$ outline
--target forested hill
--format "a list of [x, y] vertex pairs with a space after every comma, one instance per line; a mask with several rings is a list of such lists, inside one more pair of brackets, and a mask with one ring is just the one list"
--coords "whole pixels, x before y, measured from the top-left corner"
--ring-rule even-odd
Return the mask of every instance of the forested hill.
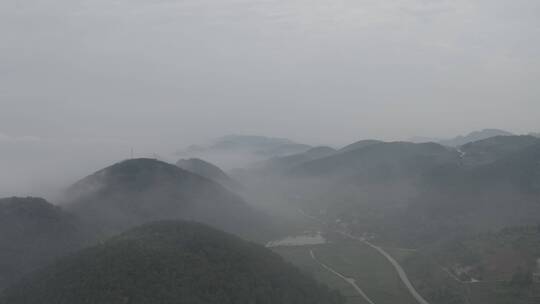
[[27, 273], [50, 262], [54, 259], [80, 247], [89, 236], [82, 228], [76, 218], [41, 198], [29, 197], [24, 198], [13, 197], [0, 199], [0, 290]]
[[5, 292], [0, 299], [0, 304], [62, 304], [85, 303], [115, 304], [122, 303], [138, 304], [167, 303], [212, 304], [334, 304], [343, 303], [342, 298], [309, 278], [285, 262], [277, 255], [263, 247], [198, 223], [173, 221], [163, 221], [144, 225], [112, 238], [97, 246], [82, 251], [58, 262], [27, 278]]
[[223, 230], [251, 238], [257, 238], [269, 231], [270, 221], [268, 217], [249, 206], [242, 198], [213, 181], [167, 163], [152, 159], [131, 159], [107, 167], [81, 180], [68, 189], [68, 201], [66, 208], [78, 215], [90, 224], [100, 227], [108, 233], [115, 233], [147, 222], [168, 219], [187, 219], [206, 223]]

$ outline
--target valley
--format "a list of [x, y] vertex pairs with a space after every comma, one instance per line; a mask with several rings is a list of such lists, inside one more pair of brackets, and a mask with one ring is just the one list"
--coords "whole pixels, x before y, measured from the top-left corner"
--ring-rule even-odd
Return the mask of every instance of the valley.
[[[103, 263], [116, 263], [120, 278], [137, 272], [136, 280], [153, 287], [166, 277], [184, 286], [190, 281], [190, 300], [212, 297], [212, 301], [256, 298], [260, 301], [313, 301], [314, 296], [306, 290], [315, 289], [329, 303], [344, 304], [534, 304], [540, 297], [540, 219], [539, 182], [540, 141], [530, 136], [496, 136], [454, 148], [431, 143], [419, 144], [405, 142], [359, 141], [341, 149], [311, 148], [297, 154], [279, 156], [230, 172], [199, 158], [181, 159], [176, 165], [150, 158], [130, 159], [110, 165], [75, 182], [67, 188], [60, 204], [56, 205], [40, 198], [9, 198], [0, 200], [1, 237], [0, 248], [4, 248], [0, 274], [1, 303], [36, 303], [42, 297], [55, 304], [57, 297], [67, 295], [60, 287], [69, 279], [89, 287], [84, 297], [101, 299], [95, 292], [101, 277], [113, 278]], [[119, 292], [116, 280], [103, 281], [105, 290], [111, 289], [100, 301], [115, 303], [123, 292], [141, 300], [153, 297], [123, 284]], [[255, 264], [249, 266], [228, 254], [209, 256], [216, 248], [252, 256]], [[88, 265], [104, 271], [82, 281], [74, 279], [80, 268]], [[265, 256], [289, 274], [280, 275], [256, 263]], [[252, 267], [263, 267], [256, 279], [268, 279], [253, 288], [246, 279]], [[180, 296], [173, 287], [155, 288], [165, 302]], [[44, 278], [57, 276], [61, 268], [70, 274], [43, 286]], [[230, 271], [237, 281], [229, 287], [219, 275]], [[174, 238], [190, 240], [185, 247], [169, 244]], [[215, 236], [205, 241], [206, 236], [215, 234], [196, 222], [218, 229]], [[153, 259], [160, 257], [174, 262], [174, 268]], [[239, 292], [235, 289], [260, 288], [259, 293]], [[223, 287], [216, 295], [202, 290]], [[144, 281], [144, 273], [154, 273], [150, 281]], [[34, 247], [45, 242], [49, 244], [46, 250]], [[294, 284], [299, 290], [285, 289], [286, 284]], [[136, 254], [124, 262], [130, 249]], [[78, 288], [69, 291], [70, 297], [79, 293]], [[203, 277], [214, 278], [206, 286]], [[178, 276], [184, 271], [190, 271], [187, 277]]]
[[540, 304], [540, 5], [539, 0], [0, 0], [0, 304]]

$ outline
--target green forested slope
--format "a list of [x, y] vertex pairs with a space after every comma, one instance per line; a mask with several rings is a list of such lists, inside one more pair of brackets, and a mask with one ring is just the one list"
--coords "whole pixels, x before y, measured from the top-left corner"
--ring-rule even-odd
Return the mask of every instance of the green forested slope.
[[156, 303], [223, 304], [278, 304], [325, 304], [342, 303], [341, 297], [319, 285], [285, 262], [277, 255], [263, 247], [200, 224], [188, 222], [164, 221], [144, 225], [113, 238], [99, 245], [70, 256], [27, 278], [6, 292], [0, 300], [1, 304], [63, 304], [86, 303], [115, 304], [119, 303], [148, 304]]

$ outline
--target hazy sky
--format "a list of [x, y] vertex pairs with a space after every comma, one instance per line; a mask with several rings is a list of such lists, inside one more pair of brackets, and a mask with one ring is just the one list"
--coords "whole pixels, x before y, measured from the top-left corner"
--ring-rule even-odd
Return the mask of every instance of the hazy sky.
[[540, 130], [540, 0], [16, 0], [1, 0], [0, 5], [0, 145], [4, 166], [18, 166], [7, 155], [22, 155], [55, 165], [37, 152], [47, 147], [59, 162], [66, 161], [63, 153], [80, 155], [69, 160], [111, 159], [128, 154], [127, 147], [136, 146], [145, 151], [166, 151], [229, 133], [258, 134], [291, 138], [302, 142], [342, 144], [363, 138], [404, 139], [413, 136], [450, 136], [487, 127], [497, 127], [520, 133]]

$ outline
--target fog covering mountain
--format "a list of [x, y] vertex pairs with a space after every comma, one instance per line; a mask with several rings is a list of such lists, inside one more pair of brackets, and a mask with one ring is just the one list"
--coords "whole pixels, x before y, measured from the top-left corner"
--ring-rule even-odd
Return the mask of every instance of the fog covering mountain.
[[[500, 282], [460, 283], [459, 298], [448, 296], [450, 284], [425, 284], [448, 274], [437, 264], [410, 264], [430, 275], [411, 279], [430, 304], [538, 304], [540, 297], [530, 290], [538, 284], [507, 289], [513, 277], [540, 271], [515, 261], [524, 260], [521, 243], [538, 241], [521, 227], [537, 227], [540, 217], [538, 182], [538, 145], [531, 138], [507, 136], [540, 132], [540, 0], [335, 0], [0, 0], [0, 197], [42, 197], [60, 208], [57, 221], [44, 221], [36, 236], [31, 228], [40, 216], [8, 222], [9, 237], [4, 249], [6, 273], [25, 273], [35, 257], [61, 256], [73, 249], [51, 236], [51, 255], [32, 247], [50, 236], [48, 228], [71, 217], [95, 241], [154, 220], [179, 219], [199, 221], [226, 232], [257, 241], [297, 240], [296, 236], [311, 235], [326, 239], [325, 252], [316, 252], [323, 262], [345, 268], [343, 274], [373, 285], [376, 299], [403, 288], [392, 269], [376, 268], [376, 260], [359, 260], [338, 243], [337, 230], [359, 239], [364, 237], [400, 258], [404, 252], [425, 261], [444, 251], [446, 242], [486, 248], [469, 267], [486, 266], [489, 259], [515, 267]], [[181, 158], [197, 158], [216, 165], [243, 186], [235, 191], [212, 180], [173, 166]], [[440, 263], [452, 273], [467, 273], [470, 269], [454, 265], [460, 250], [447, 250], [452, 256]], [[468, 240], [492, 234], [504, 240], [502, 254], [490, 255], [500, 243]], [[372, 279], [358, 267], [358, 277], [349, 272], [348, 264], [364, 264], [374, 270]], [[415, 135], [422, 136], [417, 144], [403, 141]], [[49, 208], [31, 207], [39, 214], [47, 215]], [[135, 161], [145, 157], [159, 158], [162, 162]], [[63, 189], [103, 167], [67, 191]], [[303, 247], [303, 258], [316, 265]], [[485, 298], [472, 298], [475, 289]], [[515, 229], [510, 238], [502, 230]], [[383, 282], [382, 273], [394, 283]]]
[[24, 275], [51, 262], [56, 258], [80, 248], [84, 243], [90, 239], [91, 234], [85, 230], [77, 218], [41, 198], [28, 197], [24, 198], [13, 197], [0, 199], [0, 290]]
[[530, 135], [523, 135], [521, 136], [496, 136], [462, 145], [459, 149], [462, 154], [463, 161], [465, 164], [476, 165], [489, 163], [515, 152], [538, 143], [538, 138]]
[[[286, 169], [256, 178], [256, 171], [245, 177], [251, 189], [273, 204], [282, 200], [298, 211], [299, 217], [303, 214], [313, 215], [336, 229], [344, 230], [358, 236], [368, 235], [374, 243], [390, 248], [414, 248], [402, 264], [416, 288], [431, 303], [443, 304], [490, 303], [536, 303], [540, 295], [540, 290], [532, 275], [540, 273], [537, 261], [540, 256], [537, 245], [540, 214], [540, 139], [527, 135], [497, 135], [455, 147], [444, 146], [436, 143], [425, 143], [361, 141], [340, 149], [325, 157], [298, 163], [293, 163]], [[479, 281], [473, 292], [465, 286]], [[265, 187], [271, 188], [273, 193], [264, 192]]]
[[204, 159], [216, 164], [226, 170], [241, 167], [273, 157], [280, 157], [305, 152], [311, 148], [311, 146], [294, 142], [288, 139], [249, 135], [229, 135], [217, 139], [208, 144], [200, 145], [193, 145], [185, 149], [178, 152], [177, 154], [183, 157], [198, 158]]
[[362, 178], [369, 179], [385, 179], [394, 177], [405, 176], [409, 177], [453, 160], [457, 160], [458, 156], [455, 151], [433, 143], [417, 144], [403, 142], [381, 143], [370, 142], [356, 149], [349, 147], [345, 147], [342, 153], [305, 163], [294, 169], [291, 174], [299, 176], [320, 177], [348, 177], [353, 178], [357, 181]]
[[379, 143], [382, 143], [382, 141], [376, 140], [361, 140], [354, 143], [348, 145], [340, 149], [339, 148], [339, 152], [347, 152], [363, 148]]
[[[413, 246], [426, 243], [443, 237], [502, 228], [508, 225], [535, 224], [540, 216], [539, 182], [540, 141], [532, 136], [497, 136], [453, 148], [434, 143], [384, 142], [360, 142], [357, 149], [344, 148], [328, 156], [294, 165], [280, 173], [278, 177], [262, 179], [257, 188], [263, 189], [265, 184], [282, 194], [281, 198], [312, 212], [325, 214], [328, 218], [347, 222], [358, 231], [376, 232], [381, 237]], [[246, 179], [254, 183], [256, 179], [251, 176]]]
[[457, 147], [468, 143], [485, 139], [492, 137], [499, 136], [506, 136], [515, 135], [510, 132], [498, 129], [485, 129], [478, 131], [474, 131], [464, 136], [458, 136], [454, 138], [445, 140], [439, 141], [440, 144], [448, 146]]
[[[66, 277], [53, 275], [60, 280], [44, 284], [43, 274], [34, 276], [29, 273], [81, 248], [110, 236], [156, 220], [191, 220], [201, 222], [244, 238], [263, 242], [281, 234], [302, 231], [304, 214], [311, 214], [328, 223], [329, 229], [343, 229], [355, 235], [369, 234], [375, 243], [395, 247], [416, 248], [403, 264], [415, 284], [420, 284], [421, 293], [436, 304], [467, 303], [460, 289], [456, 289], [436, 270], [442, 265], [451, 273], [464, 278], [497, 277], [506, 285], [485, 293], [491, 295], [502, 291], [500, 299], [524, 299], [523, 303], [531, 303], [532, 293], [527, 294], [522, 287], [532, 275], [532, 262], [537, 254], [537, 247], [525, 244], [537, 241], [536, 227], [540, 218], [540, 139], [529, 135], [497, 135], [454, 147], [433, 143], [389, 142], [374, 140], [361, 140], [337, 149], [326, 146], [319, 146], [285, 156], [268, 156], [262, 161], [245, 160], [245, 167], [233, 171], [234, 179], [212, 163], [198, 159], [179, 160], [178, 166], [154, 159], [129, 159], [112, 165], [85, 177], [68, 188], [62, 202], [62, 209], [38, 198], [5, 198], [0, 205], [0, 255], [0, 290], [26, 274], [29, 278], [7, 293], [19, 301], [24, 301], [30, 287], [48, 299], [56, 299], [57, 284], [63, 286], [63, 279], [72, 281], [90, 259], [84, 252], [99, 252], [107, 257], [116, 250], [102, 245], [81, 252], [56, 264], [65, 266], [49, 266], [49, 274], [64, 268]], [[508, 268], [494, 266], [491, 261], [503, 257]], [[184, 285], [196, 294], [206, 285]], [[139, 243], [143, 245], [152, 242], [144, 231]], [[134, 294], [133, 301], [146, 298], [145, 290]], [[218, 148], [227, 154], [239, 151], [236, 142], [230, 150]], [[237, 179], [242, 187], [236, 188], [226, 184], [236, 184]], [[93, 298], [93, 287], [88, 289], [88, 297]], [[214, 266], [225, 267], [226, 259]], [[113, 245], [118, 237], [104, 243]], [[103, 295], [117, 296], [114, 290]], [[133, 269], [129, 258], [125, 267]], [[244, 292], [230, 294], [236, 298]], [[130, 279], [119, 278], [120, 283]], [[215, 248], [211, 241], [208, 248]]]
[[168, 303], [245, 304], [257, 303], [266, 304], [332, 304], [345, 303], [339, 294], [332, 292], [301, 273], [270, 250], [204, 225], [191, 222], [164, 221], [143, 225], [65, 258], [28, 277], [6, 291], [0, 298], [1, 304], [57, 304], [88, 303], [114, 304], [121, 303]]
[[236, 233], [252, 238], [260, 238], [271, 232], [271, 223], [269, 218], [251, 207], [239, 196], [226, 189], [216, 182], [164, 162], [152, 159], [131, 159], [112, 165], [82, 179], [67, 189], [65, 208], [79, 216], [86, 222], [99, 227], [106, 233], [120, 232], [126, 229], [149, 221], [167, 219], [184, 219], [200, 221], [229, 232]]
[[255, 164], [252, 168], [260, 172], [269, 173], [282, 173], [286, 171], [290, 170], [291, 167], [294, 167], [306, 162], [325, 157], [329, 156], [337, 152], [334, 148], [326, 146], [320, 146], [318, 147], [314, 147], [310, 149], [305, 152], [286, 156], [278, 157], [274, 157], [262, 162]]
[[419, 193], [415, 198], [408, 213], [414, 214], [416, 223], [423, 222], [440, 229], [433, 228], [427, 233], [419, 227], [417, 232], [431, 240], [437, 239], [442, 235], [448, 236], [465, 232], [469, 233], [504, 228], [504, 226], [537, 224], [540, 217], [540, 171], [537, 166], [540, 159], [540, 142], [519, 151], [515, 152], [489, 163], [471, 167], [457, 165], [439, 169], [429, 174]]
[[217, 166], [201, 159], [195, 158], [188, 159], [181, 159], [175, 163], [180, 168], [191, 172], [197, 174], [206, 178], [214, 181], [218, 183], [232, 191], [239, 190], [241, 186], [238, 182], [233, 179]]

